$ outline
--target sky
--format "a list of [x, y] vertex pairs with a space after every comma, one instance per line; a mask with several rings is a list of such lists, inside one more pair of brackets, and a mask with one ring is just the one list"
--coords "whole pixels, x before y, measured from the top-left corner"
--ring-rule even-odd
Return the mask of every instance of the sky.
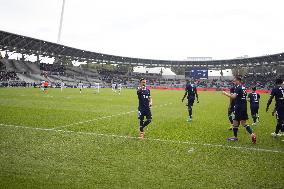
[[[64, 14], [61, 38], [60, 44], [68, 46], [100, 53], [140, 58], [172, 60], [184, 60], [188, 57], [213, 57], [213, 59], [229, 59], [247, 55], [251, 57], [284, 52], [284, 0], [278, 0], [154, 0], [66, 0]], [[63, 0], [0, 0], [0, 30], [36, 38], [52, 42], [57, 42], [61, 10]]]

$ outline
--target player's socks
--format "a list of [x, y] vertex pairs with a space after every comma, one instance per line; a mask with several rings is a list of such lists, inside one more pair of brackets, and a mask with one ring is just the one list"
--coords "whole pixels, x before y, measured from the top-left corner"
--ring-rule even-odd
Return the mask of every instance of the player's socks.
[[151, 121], [152, 120], [148, 119], [143, 123], [143, 128], [147, 126]]
[[257, 117], [258, 116], [254, 115], [251, 117], [253, 118], [253, 122], [256, 123]]
[[238, 133], [238, 127], [236, 126], [237, 127], [233, 127], [232, 131], [233, 130], [234, 137], [227, 138], [227, 140], [232, 141], [238, 141], [237, 135]]
[[228, 117], [231, 124], [233, 124], [233, 121], [232, 114], [228, 114]]
[[249, 134], [252, 134], [252, 130], [250, 126], [248, 125], [246, 125], [244, 126]]
[[188, 108], [189, 117], [192, 119], [192, 107], [190, 105]]
[[143, 120], [140, 120], [140, 132], [144, 132], [144, 128], [148, 125], [150, 125], [148, 124], [152, 121], [150, 119], [146, 120], [144, 123]]
[[275, 131], [276, 134], [280, 133], [279, 132], [282, 128], [282, 124], [278, 123], [277, 123]]
[[234, 137], [238, 138], [237, 137], [238, 131], [238, 127], [233, 127], [233, 131]]
[[144, 132], [143, 121], [144, 120], [140, 120], [140, 132]]

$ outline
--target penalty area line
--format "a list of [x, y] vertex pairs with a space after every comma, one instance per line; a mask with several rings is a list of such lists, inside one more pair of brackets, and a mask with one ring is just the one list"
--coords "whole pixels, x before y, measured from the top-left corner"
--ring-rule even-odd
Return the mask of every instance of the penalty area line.
[[[217, 144], [201, 143], [186, 141], [170, 140], [155, 138], [145, 138], [144, 141], [156, 141], [158, 142], [169, 143], [184, 144], [201, 146], [208, 147], [220, 148], [235, 149], [245, 151], [256, 151], [260, 152], [279, 153], [284, 153], [284, 151], [278, 150], [274, 150], [259, 148], [235, 146]], [[114, 138], [133, 139], [142, 140], [137, 137], [123, 135], [109, 134], [98, 133], [90, 132], [72, 131], [55, 129], [53, 128], [40, 128], [24, 126], [10, 125], [4, 124], [0, 124], [0, 126], [8, 128], [8, 127], [13, 128], [25, 129], [41, 131], [46, 131], [58, 133], [71, 134], [87, 135], [94, 136], [109, 137]], [[192, 151], [195, 149], [191, 148], [193, 149]]]

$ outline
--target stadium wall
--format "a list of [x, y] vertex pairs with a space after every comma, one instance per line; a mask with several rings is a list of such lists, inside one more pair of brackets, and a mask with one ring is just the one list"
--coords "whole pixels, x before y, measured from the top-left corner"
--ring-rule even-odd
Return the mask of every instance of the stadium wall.
[[[230, 91], [230, 89], [228, 88], [221, 89], [211, 88], [197, 88], [197, 91], [209, 91], [211, 92], [224, 91], [222, 90], [226, 91]], [[158, 86], [154, 87], [150, 87], [151, 89], [166, 90], [180, 90], [184, 91], [186, 89], [182, 88], [175, 88], [165, 87]], [[266, 94], [272, 92], [269, 90], [257, 90], [256, 92], [261, 94], [265, 94], [266, 92]], [[252, 90], [247, 90], [248, 93], [252, 92]]]

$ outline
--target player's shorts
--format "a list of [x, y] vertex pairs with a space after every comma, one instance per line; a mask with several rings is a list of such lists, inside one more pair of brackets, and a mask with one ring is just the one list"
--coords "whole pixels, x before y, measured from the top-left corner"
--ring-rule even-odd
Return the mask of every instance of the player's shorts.
[[47, 89], [47, 86], [44, 86], [45, 89]]
[[230, 114], [234, 113], [234, 106], [231, 106], [229, 110], [228, 108], [228, 115], [232, 115]]
[[191, 98], [188, 98], [188, 102], [187, 106], [193, 106], [195, 99]]
[[258, 114], [259, 106], [257, 105], [252, 105], [250, 106], [251, 114], [251, 115]]
[[152, 120], [152, 116], [151, 111], [150, 109], [138, 109], [138, 119], [142, 119], [143, 120], [145, 116], [147, 118], [145, 119]]
[[239, 121], [244, 120], [248, 120], [247, 108], [245, 107], [239, 107], [235, 106], [234, 112], [235, 118], [234, 116], [234, 120]]

